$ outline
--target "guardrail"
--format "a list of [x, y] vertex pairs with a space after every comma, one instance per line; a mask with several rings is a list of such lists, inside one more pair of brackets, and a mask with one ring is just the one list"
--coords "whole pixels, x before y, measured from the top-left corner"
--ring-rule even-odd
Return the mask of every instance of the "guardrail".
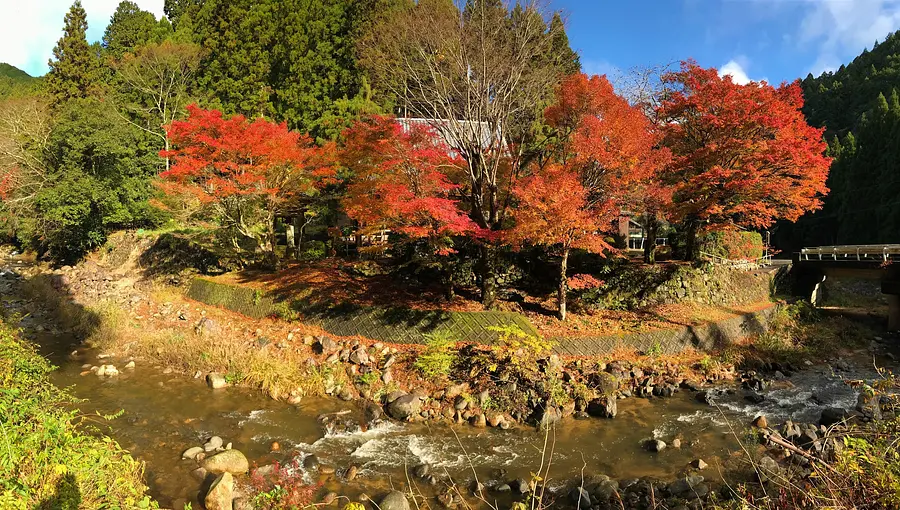
[[800, 260], [807, 260], [862, 261], [871, 260], [886, 261], [896, 256], [900, 256], [900, 244], [889, 244], [887, 245], [853, 245], [831, 246], [804, 248], [800, 252]]

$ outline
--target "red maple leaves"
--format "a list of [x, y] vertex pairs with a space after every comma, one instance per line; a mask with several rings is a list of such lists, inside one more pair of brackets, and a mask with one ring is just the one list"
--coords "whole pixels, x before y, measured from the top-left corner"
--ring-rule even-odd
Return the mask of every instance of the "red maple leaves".
[[479, 229], [461, 208], [459, 198], [455, 195], [461, 186], [454, 181], [461, 175], [463, 164], [433, 131], [424, 126], [413, 124], [406, 130], [394, 119], [387, 117], [372, 117], [358, 122], [344, 133], [344, 142], [338, 152], [339, 165], [349, 171], [348, 188], [341, 203], [348, 215], [359, 223], [363, 233], [386, 229], [400, 232], [413, 239], [428, 239], [437, 253], [446, 254], [452, 252], [449, 237], [474, 233]]
[[250, 121], [239, 114], [226, 118], [220, 111], [203, 109], [195, 105], [190, 105], [187, 120], [173, 122], [168, 128], [167, 133], [174, 148], [162, 154], [173, 159], [173, 166], [160, 176], [182, 191], [191, 192], [204, 202], [216, 201], [235, 195], [253, 195], [274, 199], [301, 190], [312, 181], [308, 178], [318, 150], [309, 137], [289, 130], [286, 123], [278, 124], [261, 119]]
[[715, 69], [704, 69], [691, 61], [683, 63], [680, 71], [668, 75], [665, 80], [678, 88], [660, 107], [660, 116], [664, 121], [665, 142], [675, 156], [667, 171], [674, 198], [674, 208], [680, 218], [704, 222], [706, 229], [738, 227], [766, 228], [777, 219], [797, 220], [803, 213], [820, 208], [820, 196], [828, 191], [825, 184], [831, 159], [823, 155], [826, 145], [822, 137], [823, 131], [808, 125], [801, 111], [803, 101], [801, 87], [796, 83], [773, 87], [765, 83], [735, 84], [729, 76], [720, 77]]

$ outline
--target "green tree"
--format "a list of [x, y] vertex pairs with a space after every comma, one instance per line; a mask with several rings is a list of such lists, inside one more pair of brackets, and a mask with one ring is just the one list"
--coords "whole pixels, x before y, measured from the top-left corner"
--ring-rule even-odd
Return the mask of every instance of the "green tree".
[[157, 167], [158, 157], [148, 146], [146, 138], [141, 132], [124, 121], [108, 102], [88, 98], [69, 101], [55, 110], [55, 123], [50, 132], [44, 157], [46, 183], [36, 192], [26, 221], [17, 234], [38, 248], [48, 250], [55, 259], [71, 262], [104, 242], [109, 232], [115, 229], [155, 224], [160, 214], [146, 202], [152, 191], [150, 180]]
[[107, 52], [117, 59], [122, 57], [126, 53], [133, 53], [139, 47], [153, 39], [159, 24], [153, 14], [143, 10], [135, 3], [129, 0], [124, 0], [118, 6], [112, 17], [103, 37], [103, 46]]
[[86, 33], [88, 27], [86, 14], [80, 0], [76, 0], [65, 17], [64, 32], [53, 51], [53, 57], [49, 62], [50, 70], [46, 78], [47, 89], [56, 104], [75, 98], [85, 98], [97, 91], [100, 87], [100, 79], [99, 66], [96, 53], [87, 42]]

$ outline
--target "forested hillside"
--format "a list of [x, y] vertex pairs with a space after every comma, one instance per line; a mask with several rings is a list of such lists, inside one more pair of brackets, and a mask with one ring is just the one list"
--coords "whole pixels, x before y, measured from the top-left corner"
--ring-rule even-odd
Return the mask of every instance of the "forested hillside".
[[852, 62], [833, 73], [827, 72], [816, 78], [809, 75], [802, 83], [806, 100], [804, 112], [812, 125], [826, 128], [830, 155], [835, 158], [828, 181], [830, 191], [822, 210], [805, 216], [796, 225], [782, 224], [778, 230], [778, 244], [784, 249], [796, 249], [800, 246], [900, 242], [900, 97], [900, 31], [856, 57]]

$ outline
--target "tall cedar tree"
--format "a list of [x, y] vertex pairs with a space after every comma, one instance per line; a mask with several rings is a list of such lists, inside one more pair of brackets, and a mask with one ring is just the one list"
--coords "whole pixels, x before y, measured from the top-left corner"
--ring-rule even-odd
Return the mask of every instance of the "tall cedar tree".
[[566, 320], [566, 312], [568, 284], [567, 271], [569, 255], [572, 249], [581, 249], [594, 253], [600, 253], [613, 249], [604, 239], [611, 218], [609, 209], [594, 204], [577, 171], [570, 167], [559, 165], [549, 165], [533, 175], [519, 181], [513, 191], [518, 204], [515, 215], [516, 226], [508, 232], [507, 238], [516, 245], [528, 244], [556, 249], [561, 257], [558, 292], [558, 313], [561, 320]]
[[820, 208], [822, 194], [827, 193], [826, 180], [831, 159], [824, 154], [823, 130], [808, 125], [801, 111], [803, 104], [802, 92], [798, 83], [773, 87], [764, 82], [737, 86], [729, 76], [720, 77], [716, 69], [703, 69], [693, 62], [683, 62], [680, 71], [667, 75], [666, 81], [677, 88], [660, 107], [660, 118], [664, 120], [665, 143], [673, 153], [673, 162], [668, 167], [668, 181], [673, 187], [675, 208], [686, 229], [686, 255], [690, 260], [696, 257], [696, 239], [699, 231], [741, 227], [766, 228], [778, 219], [795, 220], [804, 213]]
[[156, 18], [152, 13], [143, 10], [134, 2], [127, 0], [120, 3], [112, 16], [103, 36], [103, 47], [111, 56], [117, 59], [122, 57], [126, 53], [132, 53], [139, 47], [150, 41], [158, 25]]
[[[290, 127], [323, 139], [338, 133], [324, 124], [340, 110], [347, 114], [346, 103], [364, 94], [365, 80], [356, 62], [356, 41], [377, 13], [387, 17], [396, 4], [402, 4], [405, 0], [336, 0], [325, 2], [302, 0], [205, 0], [199, 7], [173, 2], [169, 6], [181, 16], [190, 13], [197, 39], [205, 52], [197, 87], [210, 102], [226, 111], [251, 116], [268, 115], [287, 121]], [[371, 111], [369, 104], [361, 109]]]
[[[162, 188], [168, 193], [189, 193], [204, 203], [212, 206], [223, 222], [223, 226], [238, 234], [258, 240], [270, 262], [274, 262], [276, 216], [295, 195], [309, 190], [318, 160], [318, 151], [307, 136], [289, 130], [286, 123], [278, 124], [261, 119], [251, 121], [239, 114], [227, 118], [219, 111], [202, 109], [193, 104], [187, 108], [189, 113], [187, 120], [171, 122], [167, 132], [174, 148], [162, 155], [173, 159], [169, 170], [160, 175], [166, 181]], [[262, 218], [257, 222], [253, 222], [253, 212], [262, 210]], [[232, 239], [235, 249], [239, 248], [235, 235]]]
[[47, 91], [52, 97], [56, 105], [71, 99], [89, 97], [100, 87], [99, 65], [96, 54], [88, 43], [86, 37], [86, 32], [88, 27], [86, 14], [80, 0], [76, 0], [66, 15], [65, 20], [64, 32], [53, 51], [53, 57], [49, 62], [50, 70], [46, 77]]
[[[375, 81], [375, 88], [396, 97], [404, 115], [428, 119], [434, 129], [444, 134], [466, 162], [467, 183], [464, 192], [471, 217], [483, 231], [499, 232], [506, 224], [511, 187], [523, 169], [531, 126], [541, 114], [534, 106], [540, 105], [550, 96], [563, 75], [560, 65], [547, 58], [553, 51], [556, 39], [547, 22], [550, 17], [536, 2], [529, 1], [510, 8], [501, 0], [468, 0], [462, 10], [447, 0], [423, 0], [379, 21], [360, 42], [361, 61]], [[483, 305], [493, 307], [496, 299], [496, 244], [484, 243], [478, 267]]]
[[415, 125], [406, 131], [394, 119], [386, 117], [373, 117], [358, 122], [343, 134], [344, 142], [338, 159], [351, 176], [343, 206], [348, 215], [359, 223], [363, 234], [389, 229], [401, 233], [414, 240], [425, 239], [435, 253], [443, 255], [452, 253], [452, 236], [472, 234], [478, 229], [465, 212], [456, 196], [461, 185], [455, 184], [463, 174], [464, 161], [452, 156], [449, 148], [427, 126]]

